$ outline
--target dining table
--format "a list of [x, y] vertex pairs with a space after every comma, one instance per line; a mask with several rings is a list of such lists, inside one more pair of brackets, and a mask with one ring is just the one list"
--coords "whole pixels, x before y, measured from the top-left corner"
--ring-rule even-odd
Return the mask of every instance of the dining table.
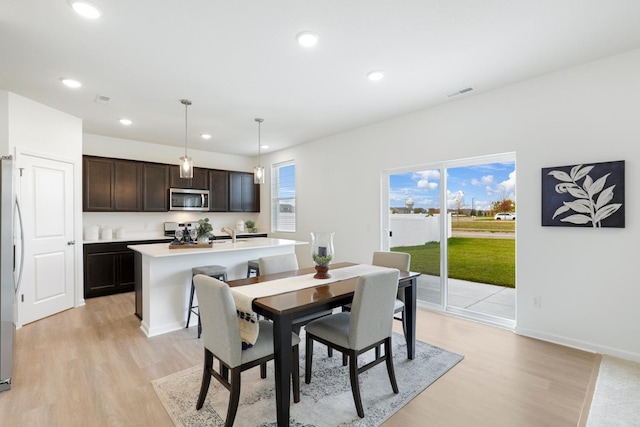
[[[348, 304], [352, 301], [359, 276], [329, 282], [318, 280], [320, 285], [253, 299], [252, 306], [255, 313], [273, 321], [275, 387], [277, 412], [277, 425], [281, 427], [289, 426], [290, 416], [290, 391], [292, 330], [294, 321], [321, 312]], [[421, 273], [406, 271], [400, 271], [398, 287], [404, 293], [406, 338], [408, 359], [413, 359], [415, 354], [416, 306], [417, 278]], [[269, 282], [301, 276], [307, 277], [315, 272], [314, 268], [305, 268], [298, 270], [229, 281], [228, 285], [232, 288]], [[332, 264], [330, 271], [360, 265], [355, 263], [344, 262]]]

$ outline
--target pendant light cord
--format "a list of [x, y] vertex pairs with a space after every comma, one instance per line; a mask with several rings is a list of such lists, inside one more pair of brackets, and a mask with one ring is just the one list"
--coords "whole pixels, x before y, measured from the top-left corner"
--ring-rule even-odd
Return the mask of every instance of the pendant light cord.
[[186, 159], [187, 155], [187, 150], [188, 140], [187, 136], [188, 130], [188, 106], [192, 104], [191, 100], [185, 99], [181, 99], [180, 101], [184, 106], [185, 104], [185, 154], [184, 156]]
[[261, 167], [261, 123], [265, 120], [261, 118], [256, 118], [255, 121], [258, 122], [258, 131], [259, 136], [258, 140], [259, 152], [259, 165], [257, 166]]

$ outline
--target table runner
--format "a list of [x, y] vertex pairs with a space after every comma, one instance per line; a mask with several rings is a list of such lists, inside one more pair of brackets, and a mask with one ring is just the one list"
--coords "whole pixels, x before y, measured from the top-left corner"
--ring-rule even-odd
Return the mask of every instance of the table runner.
[[278, 279], [271, 281], [249, 285], [233, 287], [231, 289], [236, 306], [240, 328], [240, 333], [244, 348], [250, 347], [256, 342], [259, 331], [256, 313], [252, 309], [253, 299], [281, 294], [298, 290], [327, 284], [360, 276], [368, 273], [389, 269], [384, 267], [362, 264], [330, 270], [331, 277], [327, 279], [313, 279], [315, 273]]

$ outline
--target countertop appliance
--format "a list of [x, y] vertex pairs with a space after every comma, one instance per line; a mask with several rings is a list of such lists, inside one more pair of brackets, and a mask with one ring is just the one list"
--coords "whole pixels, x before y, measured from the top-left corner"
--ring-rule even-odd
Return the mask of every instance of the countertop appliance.
[[209, 190], [199, 189], [189, 189], [169, 188], [169, 211], [209, 211], [209, 206], [210, 194]]
[[175, 232], [178, 230], [184, 230], [186, 227], [188, 230], [195, 229], [199, 226], [197, 222], [187, 222], [183, 223], [173, 222], [164, 222], [164, 235], [168, 237], [175, 237]]
[[[13, 190], [13, 161], [11, 156], [3, 156], [1, 160], [0, 181], [0, 322], [0, 392], [10, 390], [13, 372], [14, 342], [15, 332], [14, 311], [16, 295], [19, 291], [22, 273], [22, 264], [24, 257], [24, 242], [22, 230], [22, 222], [19, 205]], [[19, 230], [21, 255], [19, 259], [18, 278], [15, 277], [16, 267], [14, 232], [14, 219], [18, 220]]]

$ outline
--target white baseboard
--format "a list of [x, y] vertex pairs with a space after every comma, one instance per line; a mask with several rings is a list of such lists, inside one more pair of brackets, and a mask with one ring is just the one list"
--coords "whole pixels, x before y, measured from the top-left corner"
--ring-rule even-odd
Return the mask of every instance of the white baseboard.
[[516, 334], [549, 342], [593, 353], [604, 354], [640, 363], [640, 354], [626, 351], [615, 348], [584, 341], [569, 338], [553, 334], [546, 333], [539, 331], [515, 326], [517, 327], [513, 330]]

